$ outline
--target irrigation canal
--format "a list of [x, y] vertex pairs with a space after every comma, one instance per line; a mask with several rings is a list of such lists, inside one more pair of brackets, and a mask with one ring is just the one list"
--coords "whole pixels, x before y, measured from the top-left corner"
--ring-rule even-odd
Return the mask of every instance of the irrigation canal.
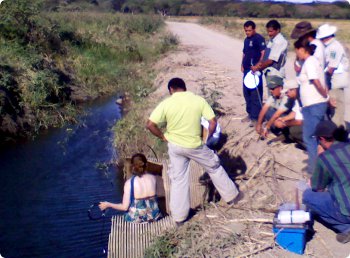
[[112, 145], [113, 134], [111, 128], [120, 117], [121, 111], [112, 98], [94, 103], [86, 107], [87, 114], [81, 117], [79, 123], [59, 129], [48, 130], [32, 141], [28, 141], [0, 149], [0, 256], [7, 258], [18, 257], [107, 257], [102, 251], [107, 244], [110, 227], [110, 216], [116, 214], [111, 211], [106, 212], [106, 223], [103, 231], [101, 221], [92, 221], [88, 219], [87, 211], [92, 203], [103, 200], [116, 201], [121, 200], [122, 188], [122, 181], [115, 167], [107, 164], [117, 156]]

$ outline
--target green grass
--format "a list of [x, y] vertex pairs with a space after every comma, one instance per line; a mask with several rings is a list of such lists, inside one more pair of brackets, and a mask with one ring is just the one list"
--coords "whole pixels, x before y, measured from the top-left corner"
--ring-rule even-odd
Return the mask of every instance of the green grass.
[[[252, 20], [256, 23], [257, 27], [257, 32], [264, 36], [267, 41], [268, 38], [265, 27], [266, 23], [272, 19], [262, 18], [248, 18], [226, 17], [203, 17], [198, 20], [198, 22], [204, 25], [216, 27], [220, 29], [223, 29], [235, 37], [241, 39], [245, 39], [245, 34], [243, 28], [243, 24], [248, 20]], [[338, 30], [336, 36], [345, 46], [350, 47], [350, 34], [348, 33], [350, 29], [350, 20], [341, 20], [329, 19], [325, 20], [321, 19], [305, 19], [310, 22], [314, 28], [318, 28], [321, 24], [328, 23], [337, 26]], [[289, 40], [290, 46], [294, 46], [293, 45], [294, 40], [290, 40], [290, 35], [296, 23], [300, 22], [302, 19], [279, 18], [277, 19], [281, 24], [282, 28], [281, 31], [284, 36]]]
[[[152, 65], [160, 55], [171, 49], [177, 44], [177, 39], [163, 32], [164, 21], [160, 16], [116, 14], [97, 12], [50, 12], [30, 17], [35, 22], [31, 31], [27, 32], [27, 43], [23, 45], [23, 40], [17, 40], [13, 33], [8, 37], [4, 34], [0, 36], [0, 53], [2, 57], [0, 63], [0, 87], [4, 87], [11, 91], [18, 93], [17, 104], [23, 108], [22, 112], [28, 112], [33, 116], [30, 122], [30, 132], [37, 132], [42, 128], [47, 128], [51, 126], [60, 126], [67, 121], [74, 120], [78, 108], [74, 108], [76, 100], [71, 98], [70, 92], [74, 86], [74, 94], [83, 100], [89, 100], [108, 94], [129, 92], [135, 101], [145, 97], [152, 91]], [[10, 111], [1, 108], [0, 117]]]

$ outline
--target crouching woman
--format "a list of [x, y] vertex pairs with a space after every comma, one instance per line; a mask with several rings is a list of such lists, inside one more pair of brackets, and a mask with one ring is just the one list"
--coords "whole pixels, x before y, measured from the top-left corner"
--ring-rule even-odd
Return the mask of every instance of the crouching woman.
[[131, 163], [133, 176], [125, 182], [123, 199], [122, 203], [101, 202], [98, 207], [102, 210], [109, 208], [111, 208], [122, 211], [126, 211], [125, 217], [125, 221], [138, 223], [155, 221], [161, 218], [161, 214], [158, 205], [156, 193], [156, 177], [146, 172], [147, 160], [143, 154], [138, 153], [133, 155], [131, 159]]

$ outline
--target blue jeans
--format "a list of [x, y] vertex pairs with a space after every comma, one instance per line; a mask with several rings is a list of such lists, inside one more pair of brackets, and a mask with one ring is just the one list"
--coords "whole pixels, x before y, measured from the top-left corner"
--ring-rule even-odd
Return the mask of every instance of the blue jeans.
[[[259, 77], [259, 85], [254, 89], [250, 89], [246, 87], [243, 82], [243, 93], [246, 103], [246, 111], [248, 114], [250, 119], [253, 120], [257, 120], [261, 109], [262, 108], [263, 88], [263, 83], [262, 73]], [[244, 77], [249, 71], [251, 70], [245, 70], [244, 73]]]
[[327, 102], [323, 103], [320, 103], [308, 106], [302, 108], [303, 120], [303, 140], [306, 146], [307, 151], [309, 160], [308, 161], [308, 173], [311, 174], [313, 173], [316, 161], [317, 155], [317, 139], [313, 136], [315, 132], [316, 127], [319, 122], [323, 120], [326, 113], [327, 107]]
[[303, 194], [303, 203], [309, 208], [311, 212], [319, 221], [337, 232], [346, 232], [350, 231], [350, 216], [346, 216], [341, 213], [339, 207], [332, 198], [329, 192], [315, 192], [308, 188]]
[[218, 145], [220, 140], [220, 137], [216, 138], [215, 137], [211, 137], [207, 140], [206, 144], [209, 149], [213, 150], [217, 150]]

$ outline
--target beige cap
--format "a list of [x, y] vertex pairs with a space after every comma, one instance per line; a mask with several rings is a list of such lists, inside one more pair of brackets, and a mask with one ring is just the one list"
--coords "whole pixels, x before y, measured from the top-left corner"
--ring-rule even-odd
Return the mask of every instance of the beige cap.
[[299, 86], [296, 80], [286, 80], [283, 87], [284, 90], [292, 89], [296, 89], [300, 87]]

